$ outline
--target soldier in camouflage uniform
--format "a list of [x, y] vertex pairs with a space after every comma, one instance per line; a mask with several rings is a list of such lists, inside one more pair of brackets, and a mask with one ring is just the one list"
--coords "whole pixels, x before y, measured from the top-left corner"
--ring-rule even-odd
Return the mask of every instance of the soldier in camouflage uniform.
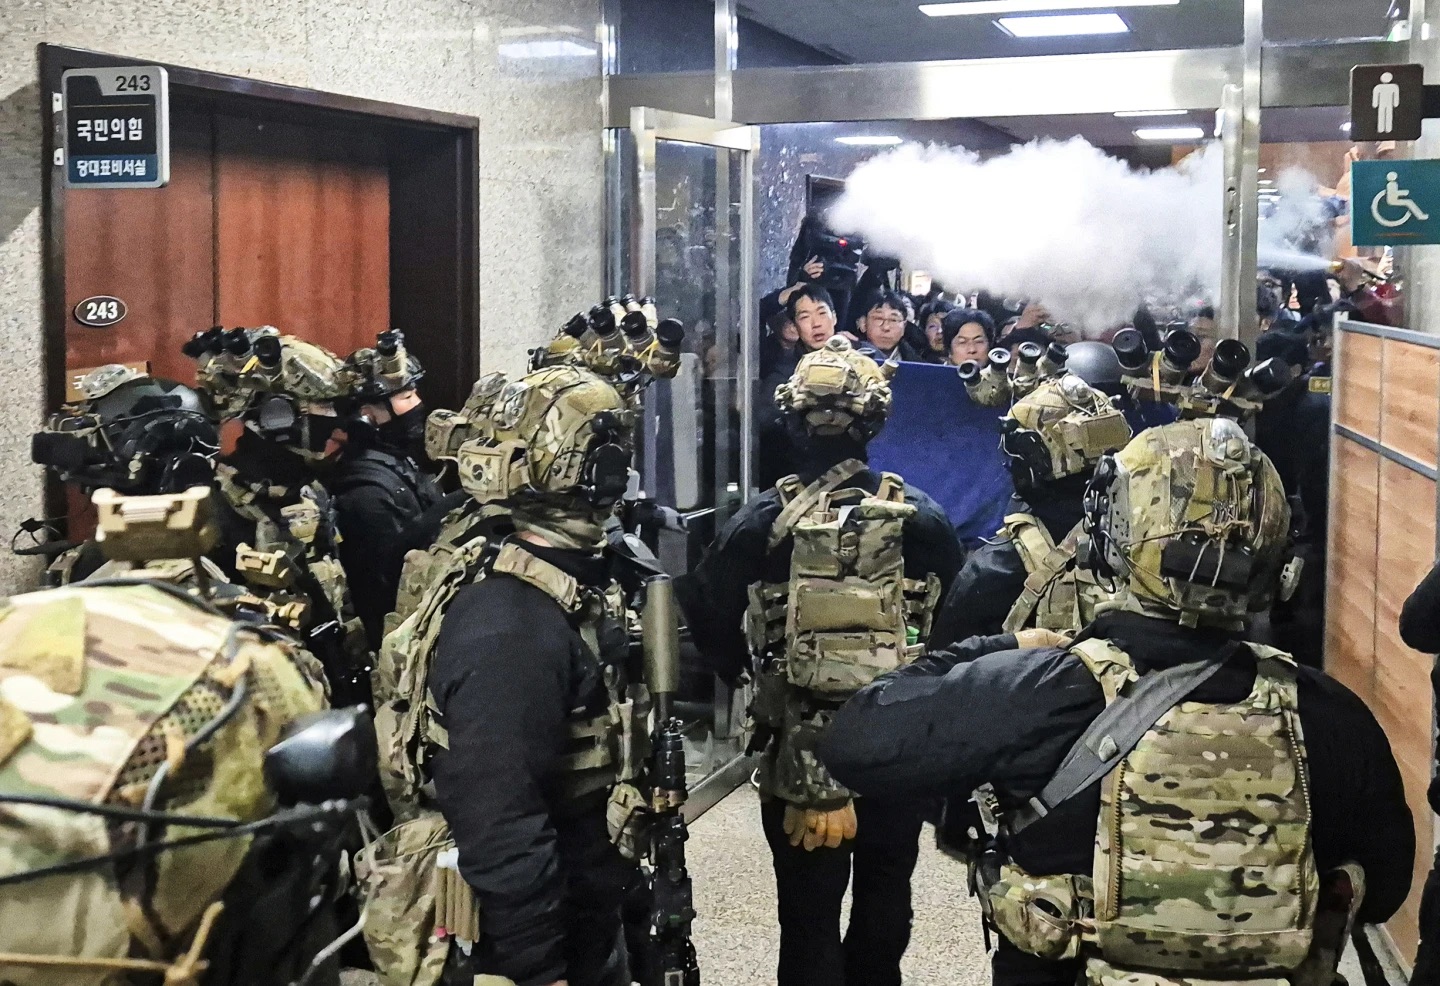
[[233, 451], [219, 459], [215, 478], [221, 539], [213, 556], [230, 579], [266, 599], [275, 613], [323, 661], [336, 704], [368, 703], [369, 660], [362, 623], [355, 617], [346, 578], [337, 556], [338, 534], [330, 498], [317, 478], [339, 452], [337, 402], [349, 396], [349, 383], [339, 358], [323, 348], [264, 326], [257, 329], [212, 330], [198, 334], [183, 350], [198, 363], [198, 388], [216, 419], [241, 421], [244, 427]]
[[374, 678], [384, 782], [398, 826], [366, 851], [358, 867], [369, 898], [366, 939], [384, 982], [430, 986], [448, 966], [469, 965], [484, 984], [619, 986], [631, 982], [621, 926], [621, 897], [635, 875], [633, 822], [644, 799], [632, 784], [644, 754], [646, 701], [630, 666], [624, 601], [603, 554], [603, 526], [625, 489], [632, 452], [633, 410], [609, 381], [581, 366], [562, 364], [540, 369], [481, 398], [490, 410], [455, 454], [463, 487], [478, 504], [504, 504], [515, 533], [497, 540], [482, 535], [431, 557], [430, 586], [400, 625], [386, 636]]
[[[288, 805], [354, 795], [328, 786], [297, 791], [295, 778], [315, 764], [314, 725], [351, 734], [373, 767], [374, 741], [367, 716], [324, 710], [323, 682], [312, 659], [290, 639], [262, 626], [233, 622], [197, 595], [136, 570], [125, 577], [16, 596], [0, 602], [0, 981], [17, 986], [115, 986], [164, 982], [173, 986], [279, 986], [297, 981], [338, 931], [325, 901], [337, 892], [339, 834], [349, 826], [348, 810]], [[177, 496], [118, 497], [104, 489], [98, 499], [102, 547], [117, 560], [195, 557], [216, 537], [208, 499], [199, 488]], [[331, 960], [310, 981], [336, 984], [339, 972]]]
[[[60, 479], [88, 497], [102, 487], [126, 494], [147, 495], [181, 492], [194, 486], [210, 486], [219, 449], [219, 434], [194, 390], [173, 381], [154, 378], [131, 367], [115, 364], [92, 370], [77, 385], [82, 398], [50, 415], [43, 430], [32, 438], [32, 460], [53, 470]], [[63, 585], [87, 577], [105, 565], [104, 555], [92, 539], [55, 554], [46, 572], [50, 585]], [[24, 554], [46, 553], [45, 546], [18, 549]], [[25, 529], [44, 526], [32, 520]]]
[[[762, 820], [774, 858], [781, 930], [780, 984], [897, 984], [911, 926], [910, 877], [917, 858], [921, 819], [913, 807], [885, 799], [856, 799], [815, 760], [814, 748], [833, 712], [859, 685], [919, 655], [936, 604], [958, 568], [959, 546], [948, 518], [931, 498], [893, 474], [877, 475], [866, 466], [866, 444], [882, 427], [890, 409], [892, 363], [883, 368], [838, 337], [804, 358], [775, 396], [801, 460], [800, 471], [745, 505], [729, 522], [695, 572], [675, 585], [695, 642], [721, 678], [736, 682], [755, 662], [757, 743], [767, 754], [761, 772]], [[854, 896], [849, 928], [842, 943], [839, 912], [853, 873]]]
[[1400, 775], [1384, 734], [1365, 705], [1342, 685], [1270, 648], [1243, 642], [1247, 614], [1269, 605], [1287, 549], [1288, 506], [1275, 469], [1232, 420], [1200, 418], [1149, 429], [1099, 466], [1086, 498], [1086, 526], [1095, 549], [1086, 562], [1122, 591], [1071, 646], [998, 652], [969, 661], [943, 650], [871, 684], [838, 713], [819, 753], [834, 775], [867, 797], [931, 797], [975, 790], [999, 845], [979, 866], [983, 904], [1003, 939], [993, 961], [997, 985], [1088, 982], [1094, 986], [1176, 986], [1195, 982], [1329, 984], [1349, 920], [1384, 921], [1404, 902], [1411, 880], [1415, 837]]
[[1067, 372], [1044, 380], [1011, 407], [1002, 422], [1002, 442], [1016, 491], [997, 536], [970, 553], [936, 618], [931, 648], [942, 648], [974, 636], [997, 634], [1032, 627], [1073, 634], [1088, 623], [1104, 590], [1075, 564], [1084, 490], [1100, 457], [1123, 448], [1132, 436], [1123, 414], [1102, 391], [1081, 377]]

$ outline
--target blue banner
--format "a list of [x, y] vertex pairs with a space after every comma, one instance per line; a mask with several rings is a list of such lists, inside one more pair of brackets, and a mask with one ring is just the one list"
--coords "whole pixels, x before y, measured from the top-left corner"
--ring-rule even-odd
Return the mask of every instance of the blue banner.
[[869, 445], [869, 460], [873, 469], [894, 472], [904, 477], [906, 483], [931, 495], [949, 515], [962, 542], [993, 537], [1000, 527], [1013, 488], [1005, 458], [1000, 449], [1000, 422], [1004, 409], [982, 407], [971, 401], [954, 367], [903, 362], [893, 384], [893, 408], [885, 428]]

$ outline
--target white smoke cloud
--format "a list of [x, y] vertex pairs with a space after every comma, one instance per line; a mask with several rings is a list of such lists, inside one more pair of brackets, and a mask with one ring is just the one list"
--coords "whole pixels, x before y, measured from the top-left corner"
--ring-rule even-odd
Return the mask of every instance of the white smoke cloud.
[[[833, 229], [862, 235], [874, 250], [900, 258], [907, 267], [925, 270], [952, 290], [987, 290], [1000, 296], [1025, 297], [1044, 302], [1054, 316], [1092, 333], [1127, 323], [1139, 305], [1152, 298], [1182, 299], [1197, 294], [1215, 297], [1219, 286], [1223, 219], [1223, 153], [1213, 143], [1171, 168], [1138, 171], [1077, 137], [1068, 141], [1039, 140], [986, 160], [964, 149], [907, 145], [863, 163], [849, 177], [845, 193], [828, 215]], [[1290, 219], [1266, 223], [1275, 248], [1286, 240]]]

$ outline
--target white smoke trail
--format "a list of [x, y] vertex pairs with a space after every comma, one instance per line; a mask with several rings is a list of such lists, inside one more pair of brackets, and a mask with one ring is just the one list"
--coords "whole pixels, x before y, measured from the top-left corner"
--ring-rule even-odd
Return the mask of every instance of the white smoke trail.
[[[1092, 333], [1124, 324], [1147, 298], [1215, 297], [1219, 285], [1223, 211], [1223, 155], [1218, 145], [1207, 146], [1174, 168], [1138, 171], [1078, 138], [1067, 141], [1040, 140], [986, 160], [964, 149], [907, 145], [863, 163], [849, 176], [846, 192], [828, 215], [833, 229], [862, 235], [879, 252], [898, 257], [907, 267], [926, 270], [952, 290], [987, 290], [997, 295], [1038, 299], [1057, 317]], [[1285, 221], [1270, 224], [1276, 249], [1284, 242]]]

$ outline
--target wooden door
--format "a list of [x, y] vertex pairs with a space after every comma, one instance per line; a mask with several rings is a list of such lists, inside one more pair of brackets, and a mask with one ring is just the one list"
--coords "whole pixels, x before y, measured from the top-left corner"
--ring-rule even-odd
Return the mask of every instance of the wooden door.
[[[180, 353], [180, 346], [196, 332], [215, 324], [214, 211], [212, 122], [208, 113], [173, 108], [171, 182], [163, 189], [74, 189], [66, 193], [64, 215], [65, 234], [66, 366], [67, 372], [113, 363], [150, 362], [155, 375], [191, 383], [194, 379], [194, 364]], [[99, 295], [119, 297], [129, 309], [124, 321], [107, 328], [88, 328], [75, 319], [75, 307], [84, 299]]]
[[371, 133], [222, 116], [216, 116], [216, 306], [220, 325], [253, 327], [267, 324], [330, 348], [342, 358], [357, 348], [373, 344], [377, 334], [390, 327], [389, 182], [383, 139]]

